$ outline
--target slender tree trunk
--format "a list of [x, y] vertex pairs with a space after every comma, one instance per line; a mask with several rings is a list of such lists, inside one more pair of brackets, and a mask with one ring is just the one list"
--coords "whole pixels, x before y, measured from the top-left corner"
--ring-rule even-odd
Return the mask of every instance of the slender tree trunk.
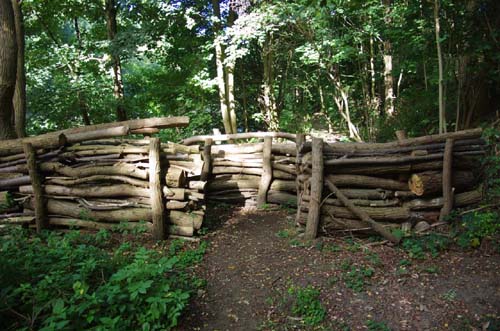
[[[75, 74], [75, 78], [77, 91], [77, 97], [78, 105], [82, 118], [84, 125], [91, 125], [90, 116], [89, 117], [88, 106], [86, 100], [84, 91], [82, 91], [80, 75], [80, 71], [77, 66]], [[78, 19], [76, 16], [74, 19], [74, 24], [75, 32], [77, 40], [78, 53], [80, 56], [82, 49], [81, 33], [79, 27]]]
[[224, 63], [225, 58], [224, 53], [224, 49], [222, 45], [221, 36], [222, 31], [220, 7], [219, 0], [212, 0], [212, 4], [214, 13], [216, 20], [214, 23], [214, 45], [216, 56], [217, 82], [219, 94], [219, 100], [221, 112], [225, 133], [228, 134], [234, 133], [232, 131], [231, 118], [227, 101], [226, 78]]
[[239, 72], [241, 81], [242, 88], [242, 98], [243, 118], [245, 132], [249, 132], [248, 117], [248, 105], [246, 92], [246, 88], [245, 79], [243, 73], [243, 69], [241, 65], [240, 68]]
[[26, 85], [25, 62], [25, 43], [24, 22], [19, 0], [11, 0], [14, 14], [17, 46], [17, 65], [16, 84], [13, 101], [15, 130], [18, 138], [26, 137], [25, 131], [26, 113]]
[[439, 6], [439, 0], [434, 0], [434, 10], [435, 30], [435, 34], [437, 53], [438, 62], [439, 80], [439, 95], [438, 99], [439, 107], [439, 133], [444, 133], [447, 131], [446, 128], [445, 105], [444, 100], [444, 93], [443, 62], [443, 58], [441, 49], [440, 34]]
[[16, 134], [14, 129], [13, 122], [14, 111], [13, 106], [13, 99], [16, 82], [17, 60], [17, 48], [15, 24], [13, 8], [10, 0], [0, 0], [0, 140], [15, 138]]
[[[231, 133], [237, 133], [237, 127], [236, 106], [234, 92], [234, 72], [236, 63], [235, 60], [227, 61], [226, 59], [225, 68], [225, 76], [226, 96], [227, 100], [226, 100], [229, 113], [231, 128]], [[227, 25], [229, 28], [233, 25], [236, 18], [236, 13], [230, 8]]]
[[[395, 98], [394, 93], [393, 63], [392, 50], [392, 44], [387, 36], [383, 43], [384, 55], [383, 54], [384, 66], [384, 76], [385, 98], [384, 106], [385, 114], [390, 117], [394, 115], [395, 110], [394, 101]], [[390, 17], [392, 1], [390, 0], [382, 0], [385, 7], [385, 24], [387, 25], [386, 29], [390, 27], [391, 21]]]
[[[110, 53], [112, 61], [113, 72], [114, 92], [114, 96], [117, 103], [116, 110], [117, 121], [122, 121], [127, 120], [127, 116], [126, 111], [123, 104], [124, 98], [124, 88], [122, 78], [122, 74], [121, 61], [119, 55], [115, 51], [111, 49]], [[107, 29], [108, 40], [112, 43], [114, 42], [117, 32], [117, 22], [116, 18], [117, 14], [117, 8], [115, 0], [106, 0], [105, 6]]]
[[279, 122], [276, 102], [273, 89], [274, 77], [273, 65], [274, 61], [273, 46], [273, 38], [271, 33], [268, 33], [265, 40], [262, 51], [263, 71], [262, 104], [264, 113], [264, 117], [269, 131], [279, 131]]

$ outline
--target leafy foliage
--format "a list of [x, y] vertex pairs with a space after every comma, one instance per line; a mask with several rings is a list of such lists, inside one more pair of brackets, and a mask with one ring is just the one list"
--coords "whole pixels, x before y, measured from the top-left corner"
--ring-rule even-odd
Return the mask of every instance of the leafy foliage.
[[289, 287], [288, 292], [294, 299], [294, 302], [292, 308], [292, 313], [296, 316], [300, 316], [303, 320], [304, 324], [311, 326], [317, 325], [323, 321], [326, 315], [326, 311], [321, 302], [319, 298], [321, 292], [310, 285], [306, 287], [301, 287], [293, 286]]
[[159, 252], [141, 247], [137, 248], [132, 243], [124, 243], [115, 248], [110, 245], [109, 233], [103, 230], [94, 235], [84, 235], [74, 231], [62, 236], [53, 232], [31, 237], [24, 231], [16, 230], [5, 236], [1, 246], [0, 262], [2, 266], [0, 273], [0, 280], [2, 287], [0, 294], [0, 319], [5, 328], [50, 330], [70, 328], [79, 329], [117, 330], [166, 330], [175, 326], [181, 313], [186, 306], [192, 291], [203, 283], [194, 278], [187, 272], [187, 268], [201, 261], [205, 248], [205, 244], [194, 250], [182, 250], [179, 243], [173, 243], [174, 247], [167, 256]]

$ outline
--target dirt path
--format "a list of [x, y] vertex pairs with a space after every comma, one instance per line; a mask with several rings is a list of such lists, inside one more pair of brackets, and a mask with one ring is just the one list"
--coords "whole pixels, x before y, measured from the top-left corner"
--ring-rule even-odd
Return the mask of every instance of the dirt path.
[[[387, 327], [393, 330], [472, 330], [472, 326], [480, 330], [499, 330], [500, 324], [497, 315], [500, 311], [500, 255], [496, 253], [487, 255], [479, 251], [466, 252], [449, 250], [436, 257], [423, 260], [410, 259], [405, 251], [385, 246], [366, 247], [367, 241], [346, 238], [322, 240], [309, 247], [297, 247], [298, 241], [293, 238], [292, 216], [283, 211], [246, 213], [234, 213], [224, 225], [210, 236], [210, 245], [204, 263], [200, 266], [199, 275], [207, 280], [207, 288], [200, 292], [184, 317], [178, 330], [223, 330], [386, 330], [381, 327]], [[293, 297], [288, 294], [289, 289], [295, 287], [303, 288], [310, 284], [321, 291], [320, 299], [326, 310], [326, 319], [315, 327], [308, 327], [292, 313]], [[373, 275], [363, 277], [357, 268], [373, 269]]]

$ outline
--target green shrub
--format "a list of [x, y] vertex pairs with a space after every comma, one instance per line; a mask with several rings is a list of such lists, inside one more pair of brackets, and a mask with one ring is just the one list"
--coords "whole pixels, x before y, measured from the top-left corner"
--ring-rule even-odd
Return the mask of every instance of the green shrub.
[[112, 249], [107, 241], [109, 234], [103, 230], [94, 235], [83, 235], [75, 230], [63, 236], [52, 232], [30, 238], [27, 232], [15, 230], [3, 240], [0, 253], [0, 282], [2, 286], [0, 294], [0, 324], [7, 329], [30, 329], [49, 330], [68, 329], [125, 330], [168, 330], [175, 326], [182, 311], [186, 306], [192, 292], [200, 282], [195, 279], [186, 271], [187, 267], [200, 261], [205, 249], [205, 244], [194, 250], [173, 250], [174, 254], [163, 255], [159, 252], [127, 243]]
[[390, 331], [390, 328], [383, 322], [378, 322], [373, 320], [369, 320], [366, 322], [366, 326], [369, 331]]
[[304, 323], [309, 326], [313, 326], [317, 325], [323, 321], [326, 315], [326, 311], [321, 302], [319, 298], [321, 292], [310, 285], [306, 287], [300, 287], [292, 286], [288, 289], [288, 293], [294, 297], [294, 302], [292, 308], [292, 312], [293, 314], [302, 318]]
[[407, 252], [410, 258], [420, 259], [424, 259], [426, 257], [426, 253], [430, 253], [435, 258], [440, 252], [444, 250], [450, 245], [451, 241], [450, 239], [444, 236], [434, 233], [425, 236], [419, 237], [414, 237], [408, 238], [404, 240], [402, 245], [403, 249]]
[[357, 267], [355, 266], [351, 266], [349, 271], [344, 274], [343, 278], [347, 287], [351, 289], [356, 292], [360, 292], [364, 291], [367, 283], [367, 279], [371, 278], [375, 272], [373, 268], [361, 266]]
[[486, 212], [477, 211], [472, 213], [464, 214], [461, 220], [457, 243], [461, 246], [466, 248], [471, 247], [478, 247], [483, 239], [484, 238], [498, 234], [500, 231], [500, 215], [494, 211], [484, 211]]

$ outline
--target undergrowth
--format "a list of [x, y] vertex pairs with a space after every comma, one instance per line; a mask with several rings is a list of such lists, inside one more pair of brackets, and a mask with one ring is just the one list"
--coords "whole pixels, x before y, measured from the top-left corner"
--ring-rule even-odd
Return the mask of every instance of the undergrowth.
[[2, 286], [0, 293], [0, 324], [4, 330], [61, 330], [65, 329], [124, 330], [168, 330], [175, 326], [192, 293], [203, 282], [190, 274], [189, 268], [201, 261], [206, 247], [202, 242], [196, 249], [185, 249], [182, 243], [174, 240], [167, 253], [138, 246], [130, 242], [114, 245], [110, 241], [109, 233], [103, 230], [93, 235], [72, 231], [64, 235], [49, 231], [32, 237], [26, 230], [12, 229], [2, 240], [0, 255], [0, 282]]

